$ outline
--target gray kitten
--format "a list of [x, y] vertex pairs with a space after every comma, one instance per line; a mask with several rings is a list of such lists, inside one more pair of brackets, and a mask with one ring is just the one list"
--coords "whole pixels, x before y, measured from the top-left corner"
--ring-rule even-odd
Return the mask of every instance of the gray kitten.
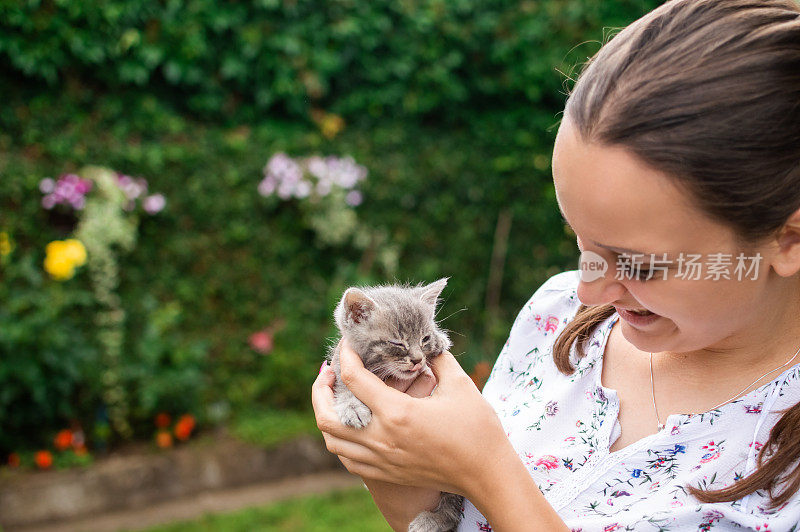
[[[342, 336], [361, 358], [366, 368], [384, 380], [389, 377], [401, 380], [413, 380], [427, 367], [427, 361], [451, 347], [450, 339], [434, 320], [438, 297], [448, 281], [446, 277], [428, 285], [413, 287], [395, 285], [347, 289], [334, 313], [336, 323]], [[371, 421], [372, 412], [341, 381], [338, 343], [330, 352], [329, 359], [336, 376], [334, 390], [336, 411], [342, 423], [357, 428], [363, 428]], [[463, 496], [443, 492], [438, 505], [434, 510], [421, 512], [409, 525], [409, 532], [443, 532], [454, 530], [460, 521]]]

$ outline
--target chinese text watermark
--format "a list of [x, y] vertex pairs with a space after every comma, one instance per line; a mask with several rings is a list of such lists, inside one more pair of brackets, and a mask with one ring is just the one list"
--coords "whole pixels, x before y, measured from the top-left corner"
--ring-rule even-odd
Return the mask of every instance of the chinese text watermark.
[[[736, 255], [728, 253], [714, 253], [705, 255], [688, 253], [681, 253], [674, 259], [670, 259], [665, 252], [660, 257], [656, 254], [622, 254], [617, 256], [614, 280], [638, 280], [642, 281], [657, 278], [665, 280], [670, 276], [684, 280], [754, 280], [758, 277], [760, 263], [763, 258], [760, 253], [750, 256], [740, 253]], [[610, 268], [608, 262], [597, 253], [588, 250], [581, 253], [579, 270], [582, 282], [590, 282], [604, 277]]]

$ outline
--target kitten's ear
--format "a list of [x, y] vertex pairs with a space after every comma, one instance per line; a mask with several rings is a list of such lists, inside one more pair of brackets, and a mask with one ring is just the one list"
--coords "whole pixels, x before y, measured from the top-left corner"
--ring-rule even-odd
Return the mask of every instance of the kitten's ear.
[[420, 298], [425, 302], [435, 307], [439, 296], [446, 285], [448, 281], [448, 278], [442, 278], [428, 285], [419, 288]]
[[350, 320], [358, 324], [368, 319], [371, 314], [377, 307], [376, 303], [368, 296], [364, 292], [357, 288], [348, 288], [343, 297], [343, 306], [345, 313], [345, 319]]

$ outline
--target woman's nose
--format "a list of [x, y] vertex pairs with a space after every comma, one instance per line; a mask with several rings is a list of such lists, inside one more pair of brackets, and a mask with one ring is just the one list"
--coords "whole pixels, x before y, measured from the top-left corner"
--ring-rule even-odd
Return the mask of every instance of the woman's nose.
[[580, 280], [577, 287], [577, 298], [584, 304], [590, 306], [607, 304], [624, 299], [627, 289], [620, 281], [616, 279], [613, 271], [609, 270], [603, 276], [591, 281]]

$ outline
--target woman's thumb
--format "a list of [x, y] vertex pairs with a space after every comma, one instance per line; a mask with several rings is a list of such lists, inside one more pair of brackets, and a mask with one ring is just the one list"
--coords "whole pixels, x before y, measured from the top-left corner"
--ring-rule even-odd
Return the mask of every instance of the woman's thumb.
[[435, 376], [439, 386], [446, 385], [448, 381], [452, 381], [460, 376], [463, 376], [469, 379], [468, 375], [464, 371], [454, 356], [448, 351], [444, 351], [438, 356], [433, 358], [429, 363], [431, 369]]

